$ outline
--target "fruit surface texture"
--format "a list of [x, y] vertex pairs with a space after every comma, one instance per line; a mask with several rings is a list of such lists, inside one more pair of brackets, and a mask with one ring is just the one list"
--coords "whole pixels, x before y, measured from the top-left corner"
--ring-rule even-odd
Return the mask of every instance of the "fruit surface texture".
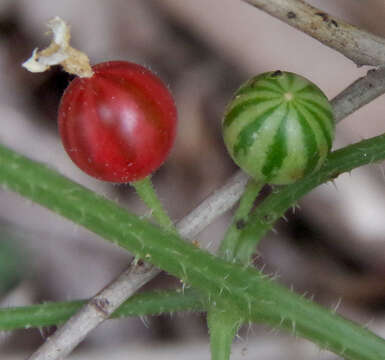
[[98, 64], [92, 67], [94, 73], [92, 77], [86, 78], [75, 78], [64, 92], [58, 112], [58, 126], [64, 147], [73, 162], [86, 173], [101, 180], [119, 183], [124, 183], [140, 180], [147, 176], [160, 167], [169, 153], [175, 138], [177, 122], [177, 114], [174, 101], [168, 89], [159, 78], [146, 68], [133, 63], [121, 61], [113, 61]]
[[227, 107], [222, 124], [222, 131], [226, 147], [236, 164], [257, 181], [278, 185], [290, 184], [319, 169], [331, 149], [334, 136], [334, 119], [332, 107], [323, 92], [314, 84], [302, 76], [289, 72], [278, 71], [261, 74], [251, 79], [240, 87]]

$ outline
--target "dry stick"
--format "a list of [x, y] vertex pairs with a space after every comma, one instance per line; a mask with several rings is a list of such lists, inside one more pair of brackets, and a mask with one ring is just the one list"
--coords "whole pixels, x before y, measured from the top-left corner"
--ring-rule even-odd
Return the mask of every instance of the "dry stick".
[[[28, 358], [31, 360], [47, 360], [62, 359], [66, 356], [85, 338], [88, 333], [105, 320], [127, 299], [131, 296], [142, 286], [162, 271], [148, 264], [141, 262], [136, 263], [132, 262], [126, 270], [116, 279], [94, 297], [85, 305], [61, 327], [34, 353]], [[223, 187], [216, 191], [177, 224], [178, 231], [182, 237], [189, 238], [193, 238], [208, 225], [221, 215], [232, 207], [239, 199], [245, 187], [248, 180], [248, 176], [239, 170]]]
[[377, 66], [385, 64], [385, 39], [360, 29], [330, 15], [300, 0], [243, 0], [257, 8], [258, 8], [315, 38], [324, 44], [336, 50], [350, 59], [359, 66], [364, 65], [368, 65]]
[[358, 79], [334, 98], [332, 101], [336, 122], [344, 118], [376, 98], [384, 93], [385, 85], [385, 66], [381, 66], [376, 69], [369, 70], [366, 76]]

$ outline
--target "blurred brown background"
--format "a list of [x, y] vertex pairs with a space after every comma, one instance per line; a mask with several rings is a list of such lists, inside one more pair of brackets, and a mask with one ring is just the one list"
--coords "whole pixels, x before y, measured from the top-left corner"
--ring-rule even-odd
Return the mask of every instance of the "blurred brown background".
[[[233, 91], [247, 78], [260, 72], [280, 69], [300, 73], [318, 84], [332, 98], [369, 69], [359, 68], [339, 54], [301, 33], [238, 0], [147, 0], [64, 0], [0, 0], [0, 142], [34, 159], [44, 162], [69, 177], [115, 200], [131, 211], [150, 216], [129, 187], [101, 183], [84, 175], [68, 159], [61, 146], [56, 129], [56, 110], [61, 95], [71, 78], [59, 69], [42, 74], [30, 74], [19, 65], [30, 56], [33, 48], [46, 46], [50, 39], [45, 34], [45, 21], [54, 16], [60, 16], [72, 25], [72, 45], [87, 52], [93, 63], [122, 59], [140, 63], [152, 69], [169, 85], [176, 99], [180, 120], [177, 142], [170, 158], [154, 177], [157, 190], [174, 220], [178, 220], [227, 179], [236, 169], [227, 156], [220, 136], [220, 123], [223, 110]], [[288, 221], [277, 224], [275, 233], [269, 234], [260, 246], [257, 265], [266, 264], [265, 272], [279, 275], [279, 280], [330, 308], [338, 307], [338, 311], [368, 326], [385, 337], [385, 178], [382, 164], [375, 164], [355, 171], [315, 190], [301, 201], [301, 210], [288, 214]], [[0, 287], [0, 307], [90, 297], [122, 270], [127, 262], [127, 253], [106, 243], [87, 231], [12, 193], [0, 191], [0, 273], [4, 279]], [[70, 359], [101, 358], [122, 359], [133, 356], [138, 359], [194, 359], [209, 359], [207, 332], [203, 316], [193, 313], [144, 319], [129, 319], [109, 321], [93, 332]], [[233, 351], [233, 359], [271, 359], [335, 359], [332, 355], [320, 351], [312, 345], [279, 332], [257, 326], [243, 329]], [[318, 0], [310, 2], [337, 16], [384, 37], [385, 3], [381, 0], [353, 1]], [[385, 132], [385, 97], [363, 108], [338, 125], [336, 147]], [[54, 329], [31, 329], [10, 334], [0, 334], [0, 359], [18, 359], [37, 347]], [[227, 215], [212, 225], [202, 235], [214, 250], [230, 219]], [[164, 274], [147, 286], [151, 288], [179, 286], [177, 282]]]

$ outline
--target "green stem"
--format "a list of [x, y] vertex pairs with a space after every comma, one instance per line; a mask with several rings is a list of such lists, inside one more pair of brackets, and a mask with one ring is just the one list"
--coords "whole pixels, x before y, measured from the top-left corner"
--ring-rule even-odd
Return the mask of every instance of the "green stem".
[[358, 167], [367, 164], [371, 164], [384, 159], [384, 148], [385, 134], [371, 138], [335, 151], [330, 154], [324, 165], [318, 172], [314, 173], [291, 185], [281, 187], [261, 202], [250, 215], [247, 219], [245, 226], [241, 232], [240, 244], [238, 248], [238, 256], [244, 258], [251, 257], [255, 251], [255, 246], [260, 240], [273, 226], [276, 221], [280, 219], [289, 208], [295, 206], [300, 198], [322, 183], [333, 181], [341, 174], [345, 172], [349, 172]]
[[164, 209], [162, 204], [159, 199], [153, 186], [150, 176], [149, 176], [141, 180], [130, 183], [134, 188], [139, 196], [143, 201], [152, 211], [151, 215], [156, 219], [160, 226], [166, 230], [171, 231], [177, 234], [177, 232], [172, 221]]
[[[265, 278], [256, 270], [227, 262], [183, 241], [177, 236], [145, 221], [119, 207], [112, 202], [74, 183], [45, 166], [30, 160], [0, 145], [0, 184], [5, 187], [33, 200], [129, 251], [188, 283], [205, 293], [209, 299], [225, 306], [233, 306], [235, 311], [242, 312], [245, 320], [262, 321], [276, 327], [283, 328], [308, 339], [348, 359], [361, 360], [379, 360], [385, 352], [385, 341], [372, 333], [324, 309]], [[298, 184], [286, 187], [279, 196], [272, 194], [268, 210], [280, 213], [284, 204], [289, 205], [316, 186], [358, 166], [385, 159], [385, 134], [377, 137], [355, 144], [331, 154], [326, 165], [319, 172], [308, 177]], [[256, 212], [248, 221], [248, 226], [252, 227], [252, 218], [261, 214]]]
[[[216, 304], [209, 307], [207, 319], [210, 336], [211, 356], [211, 360], [228, 360], [230, 357], [231, 346], [234, 338], [242, 322], [242, 317], [234, 311], [233, 307], [229, 306], [224, 307]], [[236, 257], [237, 249], [242, 227], [246, 222], [248, 216], [261, 189], [263, 184], [250, 179], [240, 200], [240, 204], [235, 213], [232, 222], [227, 231], [219, 249], [219, 255], [228, 261], [233, 261]], [[247, 263], [248, 259], [237, 258], [242, 263]]]
[[[130, 316], [135, 316], [156, 315], [181, 311], [203, 311], [208, 307], [204, 296], [199, 295], [197, 291], [187, 290], [183, 293], [180, 291], [171, 290], [169, 291], [155, 291], [137, 294], [132, 297], [125, 302], [112, 314], [111, 318], [118, 318]], [[20, 307], [0, 308], [0, 331], [6, 331], [36, 327], [58, 325], [66, 321], [80, 309], [87, 301], [85, 300], [77, 300], [79, 301], [61, 302], [56, 302]]]
[[264, 184], [257, 182], [252, 179], [250, 179], [242, 196], [240, 200], [240, 203], [234, 215], [233, 220], [227, 231], [219, 249], [218, 255], [229, 261], [236, 259], [243, 263], [248, 264], [249, 258], [245, 259], [237, 256], [237, 249], [239, 245], [239, 240], [242, 228], [245, 226], [249, 214], [253, 207], [255, 200]]
[[21, 280], [26, 269], [25, 262], [22, 261], [22, 255], [19, 250], [20, 244], [21, 244], [16, 234], [9, 230], [8, 227], [1, 223], [0, 228], [0, 296], [4, 295]]
[[229, 310], [231, 307], [226, 307], [213, 305], [209, 308], [207, 320], [210, 336], [211, 360], [221, 360], [230, 359], [231, 347], [234, 338], [237, 333], [239, 328], [242, 323], [242, 317], [239, 313]]

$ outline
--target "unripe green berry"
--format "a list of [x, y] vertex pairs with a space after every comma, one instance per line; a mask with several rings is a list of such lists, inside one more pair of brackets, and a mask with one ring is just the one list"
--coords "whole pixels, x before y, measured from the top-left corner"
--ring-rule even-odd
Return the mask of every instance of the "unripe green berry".
[[278, 185], [290, 184], [319, 169], [326, 158], [331, 148], [335, 130], [333, 111], [328, 99], [316, 85], [299, 75], [289, 72], [276, 71], [261, 74], [248, 81], [240, 87], [227, 107], [222, 125], [224, 141], [228, 151], [237, 165], [257, 181]]

